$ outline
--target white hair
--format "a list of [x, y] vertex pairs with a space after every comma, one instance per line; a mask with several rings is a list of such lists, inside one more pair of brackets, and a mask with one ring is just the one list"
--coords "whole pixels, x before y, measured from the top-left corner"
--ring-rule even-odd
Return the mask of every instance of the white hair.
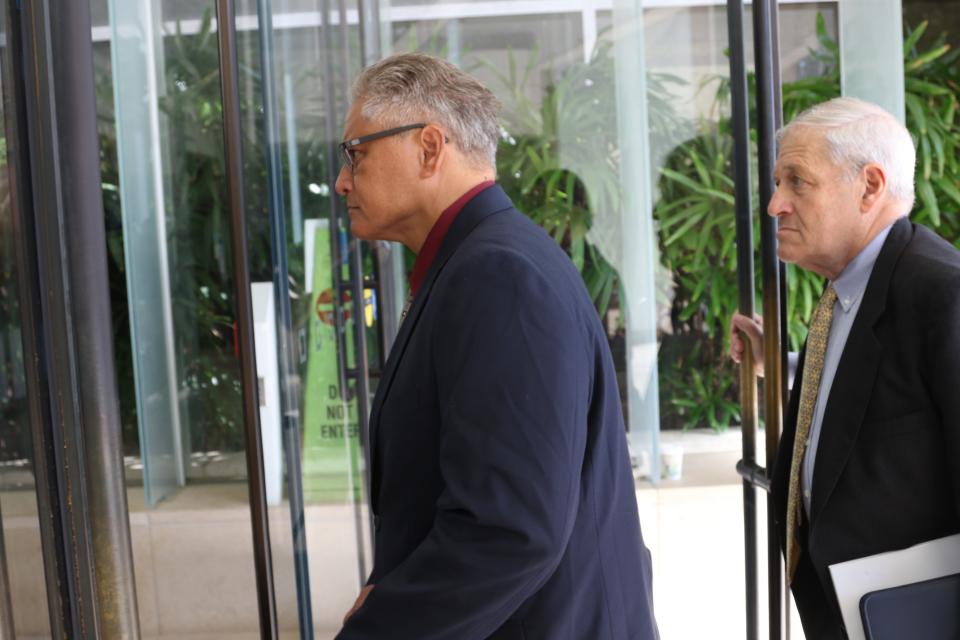
[[832, 160], [838, 166], [846, 170], [848, 179], [854, 177], [868, 164], [878, 164], [886, 174], [888, 191], [893, 198], [912, 207], [915, 198], [914, 181], [916, 153], [913, 141], [907, 129], [888, 112], [876, 105], [852, 97], [840, 97], [814, 106], [804, 111], [777, 133], [778, 143], [798, 127], [810, 127], [822, 131]]
[[477, 165], [495, 168], [497, 146], [500, 138], [500, 126], [498, 117], [500, 103], [491, 91], [474, 78], [447, 61], [421, 53], [408, 53], [391, 56], [365, 69], [355, 82], [352, 93], [353, 101], [362, 100], [361, 114], [366, 118], [389, 126], [401, 126], [422, 121], [435, 121], [445, 128], [455, 146]]

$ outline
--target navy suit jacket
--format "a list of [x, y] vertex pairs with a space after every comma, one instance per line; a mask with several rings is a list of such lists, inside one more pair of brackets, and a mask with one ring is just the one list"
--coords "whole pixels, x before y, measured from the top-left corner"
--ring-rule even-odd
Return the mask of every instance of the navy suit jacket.
[[[821, 640], [845, 637], [829, 570], [831, 564], [905, 547], [960, 532], [960, 252], [928, 229], [902, 218], [893, 225], [878, 257], [838, 366], [825, 409], [813, 476], [810, 517], [801, 532], [802, 553], [792, 589], [807, 637]], [[773, 479], [774, 506], [782, 543], [785, 537], [786, 503], [803, 368], [801, 361], [786, 418]]]
[[653, 617], [650, 557], [642, 538], [615, 373], [605, 334], [579, 274], [554, 240], [517, 211], [498, 185], [476, 195], [457, 216], [400, 330], [374, 399], [371, 415], [371, 498], [375, 524], [373, 591], [337, 637], [341, 640], [391, 639], [402, 640], [645, 640], [659, 637]]

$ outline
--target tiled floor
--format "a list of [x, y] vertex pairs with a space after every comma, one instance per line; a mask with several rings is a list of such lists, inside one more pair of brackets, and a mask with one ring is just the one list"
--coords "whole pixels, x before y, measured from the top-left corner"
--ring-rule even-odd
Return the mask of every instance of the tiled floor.
[[[685, 461], [684, 478], [679, 481], [665, 481], [658, 487], [641, 487], [637, 494], [645, 538], [654, 558], [654, 586], [655, 610], [663, 640], [744, 639], [746, 625], [745, 606], [743, 488], [733, 467], [740, 455], [736, 452], [690, 453]], [[758, 574], [763, 582], [758, 586], [760, 637], [767, 637], [766, 564], [765, 497], [758, 494]], [[794, 612], [792, 623], [792, 639], [802, 640], [803, 636]]]

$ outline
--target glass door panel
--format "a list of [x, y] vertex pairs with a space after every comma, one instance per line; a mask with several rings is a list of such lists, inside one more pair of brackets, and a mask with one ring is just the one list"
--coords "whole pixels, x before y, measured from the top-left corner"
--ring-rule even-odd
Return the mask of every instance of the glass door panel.
[[214, 3], [91, 0], [104, 199], [123, 437], [141, 633], [145, 638], [256, 634], [259, 626], [246, 467], [224, 147], [223, 119]]
[[169, 157], [169, 121], [161, 109], [161, 99], [166, 93], [163, 41], [155, 6], [148, 2], [126, 2], [111, 0], [109, 4], [111, 34], [111, 58], [115, 102], [118, 193], [122, 215], [124, 269], [126, 273], [131, 341], [136, 347], [131, 352], [145, 502], [152, 507], [185, 484], [185, 455], [177, 389], [177, 369], [168, 242], [168, 202], [173, 194], [168, 163], [163, 160]]
[[359, 34], [355, 8], [343, 2], [250, 2], [244, 2], [238, 22], [241, 66], [251, 71], [242, 80], [241, 92], [250, 98], [243, 119], [249, 146], [246, 160], [251, 272], [262, 306], [254, 311], [262, 330], [257, 336], [257, 366], [267, 400], [261, 411], [265, 459], [277, 462], [273, 476], [280, 490], [273, 496], [270, 518], [280, 629], [284, 632], [300, 631], [302, 637], [333, 637], [369, 569], [369, 521], [365, 485], [365, 455], [359, 417], [362, 406], [358, 329], [363, 332], [373, 369], [379, 354], [378, 311], [373, 290], [358, 292], [352, 283], [373, 277], [373, 255], [349, 236], [333, 186], [340, 167], [335, 157], [352, 72], [360, 68]]

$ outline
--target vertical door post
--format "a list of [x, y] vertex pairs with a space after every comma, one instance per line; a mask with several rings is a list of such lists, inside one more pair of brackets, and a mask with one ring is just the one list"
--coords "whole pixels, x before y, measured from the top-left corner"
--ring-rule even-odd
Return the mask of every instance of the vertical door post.
[[[776, 133], [782, 122], [777, 9], [776, 0], [757, 0], [753, 5], [754, 46], [756, 78], [759, 190], [761, 217], [761, 268], [763, 287], [763, 299], [765, 423], [766, 427], [765, 439], [767, 467], [771, 469], [776, 458], [782, 426], [785, 394], [784, 365], [786, 358], [784, 352], [783, 269], [777, 255], [777, 220], [765, 213], [774, 191], [773, 172], [776, 156]], [[780, 638], [782, 633], [784, 583], [782, 579], [782, 564], [778, 541], [779, 534], [774, 523], [773, 495], [768, 493], [767, 504], [769, 619], [770, 638]]]
[[246, 455], [258, 605], [261, 638], [271, 640], [277, 638], [277, 623], [262, 446], [262, 438], [259, 414], [259, 396], [254, 347], [252, 306], [248, 260], [244, 189], [241, 118], [234, 4], [232, 0], [216, 0], [217, 22], [228, 196], [231, 222], [231, 247], [240, 358], [244, 429], [246, 441]]
[[[728, 0], [727, 8], [730, 60], [731, 119], [734, 142], [735, 213], [736, 224], [739, 312], [749, 318], [754, 316], [754, 297], [753, 222], [752, 217], [748, 96], [743, 36], [743, 0]], [[758, 635], [757, 527], [756, 500], [757, 489], [748, 478], [743, 478], [745, 562], [746, 640], [756, 640]], [[742, 445], [742, 464], [749, 468], [755, 466], [757, 417], [757, 384], [752, 353], [749, 347], [745, 349], [740, 366], [740, 386]]]
[[139, 638], [138, 618], [125, 487], [107, 268], [106, 241], [100, 175], [89, 4], [64, 0], [41, 0], [7, 7], [16, 63], [5, 68], [13, 73], [16, 130], [11, 156], [20, 168], [14, 179], [14, 225], [19, 236], [18, 263], [22, 299], [21, 310], [39, 506], [44, 522], [41, 528], [52, 630], [58, 638]]

